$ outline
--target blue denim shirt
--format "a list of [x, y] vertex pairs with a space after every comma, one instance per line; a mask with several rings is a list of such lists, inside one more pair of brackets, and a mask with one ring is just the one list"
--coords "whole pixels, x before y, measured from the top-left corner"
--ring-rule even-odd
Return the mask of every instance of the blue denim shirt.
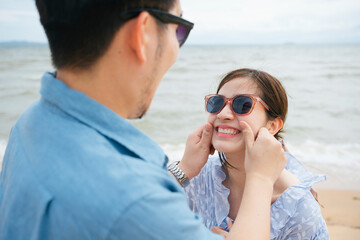
[[133, 239], [198, 239], [223, 239], [212, 233], [202, 224], [202, 220], [189, 209], [184, 192], [176, 181], [166, 170], [167, 158], [160, 147], [153, 141], [114, 112], [80, 92], [70, 89], [50, 73], [46, 73], [42, 79], [41, 98], [32, 105], [19, 119], [11, 132], [3, 163], [0, 179], [0, 239]]

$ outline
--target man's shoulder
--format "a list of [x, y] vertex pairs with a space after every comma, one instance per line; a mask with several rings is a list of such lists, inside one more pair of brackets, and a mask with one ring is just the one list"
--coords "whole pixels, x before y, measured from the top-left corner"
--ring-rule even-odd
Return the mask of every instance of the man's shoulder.
[[[40, 216], [46, 213], [49, 220], [56, 219], [75, 225], [79, 222], [86, 223], [90, 229], [96, 229], [100, 225], [108, 228], [131, 207], [140, 203], [144, 204], [143, 199], [148, 198], [155, 193], [170, 194], [175, 191], [181, 191], [175, 180], [160, 166], [140, 158], [108, 140], [98, 137], [82, 145], [78, 140], [69, 138], [68, 144], [62, 143], [55, 145], [51, 145], [30, 155], [23, 154], [26, 150], [19, 154], [13, 155], [12, 163], [4, 170], [11, 173], [3, 184], [8, 184], [9, 187], [14, 187], [14, 191], [3, 196], [5, 201], [15, 203], [8, 207], [7, 212], [15, 214], [17, 206], [23, 206], [23, 211]], [[28, 194], [28, 197], [24, 198], [24, 194]], [[95, 235], [100, 233], [95, 231]]]
[[130, 202], [138, 198], [149, 189], [151, 190], [151, 184], [168, 182], [167, 172], [160, 166], [141, 158], [120, 143], [100, 133], [91, 127], [63, 113], [43, 102], [39, 101], [24, 113], [15, 126], [10, 137], [5, 161], [9, 163], [7, 168], [15, 175], [15, 167], [18, 174], [28, 175], [34, 178], [34, 184], [39, 184], [53, 196], [59, 196], [76, 201], [75, 194], [80, 201], [107, 201], [102, 197], [112, 198], [115, 203], [119, 195], [127, 198]]

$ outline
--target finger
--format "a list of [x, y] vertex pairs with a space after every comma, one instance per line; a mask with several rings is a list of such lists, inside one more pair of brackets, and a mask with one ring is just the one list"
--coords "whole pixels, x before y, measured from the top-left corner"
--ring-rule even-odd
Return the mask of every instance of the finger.
[[241, 121], [240, 124], [240, 130], [241, 130], [244, 137], [245, 142], [245, 146], [247, 150], [248, 149], [252, 147], [254, 143], [254, 134], [252, 130], [248, 124], [244, 121]]
[[255, 141], [260, 138], [260, 139], [264, 139], [268, 137], [272, 137], [274, 135], [271, 135], [267, 128], [263, 127], [262, 128], [261, 127], [255, 137]]
[[229, 231], [230, 231], [233, 225], [233, 224], [232, 220], [229, 220], [228, 223], [228, 227]]
[[225, 239], [228, 235], [228, 231], [227, 233], [223, 228], [216, 226], [212, 228], [211, 227], [211, 231], [216, 234], [223, 236]]
[[203, 125], [201, 126], [194, 131], [194, 133], [197, 134], [195, 135], [199, 137], [199, 139], [201, 139], [205, 126], [206, 125]]
[[317, 202], [318, 200], [318, 193], [312, 188], [311, 187], [310, 191], [313, 196], [314, 197]]
[[203, 129], [203, 130], [200, 142], [202, 148], [205, 149], [209, 150], [211, 145], [212, 136], [212, 132], [213, 128], [211, 124], [207, 123], [206, 123]]
[[212, 119], [208, 119], [208, 123], [212, 125], [214, 125], [214, 123], [216, 119], [217, 118], [210, 118]]
[[272, 136], [274, 135], [271, 135], [267, 128], [263, 127], [261, 129], [260, 127], [258, 134], [257, 133], [257, 138], [259, 137], [263, 138]]
[[223, 228], [216, 226], [215, 226], [211, 228], [211, 231], [214, 233], [219, 234], [223, 229]]
[[198, 144], [200, 142], [203, 132], [205, 125], [203, 125], [199, 127], [189, 134], [188, 140], [187, 141], [192, 144]]

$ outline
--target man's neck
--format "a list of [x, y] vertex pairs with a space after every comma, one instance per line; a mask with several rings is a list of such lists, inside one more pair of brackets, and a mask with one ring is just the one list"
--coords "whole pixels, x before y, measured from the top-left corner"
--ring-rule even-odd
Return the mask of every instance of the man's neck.
[[[121, 116], [127, 119], [131, 105], [132, 98], [131, 97], [131, 86], [122, 86], [127, 78], [120, 79], [119, 75], [115, 72], [109, 69], [101, 67], [97, 65], [87, 70], [73, 70], [65, 68], [58, 69], [56, 78], [64, 82], [68, 87], [83, 93], [98, 102], [106, 106]], [[127, 89], [127, 91], [123, 90]]]

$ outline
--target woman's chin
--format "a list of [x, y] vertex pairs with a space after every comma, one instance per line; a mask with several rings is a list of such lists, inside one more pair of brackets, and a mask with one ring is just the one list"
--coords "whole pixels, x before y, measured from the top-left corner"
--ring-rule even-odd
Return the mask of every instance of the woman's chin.
[[239, 143], [235, 144], [227, 143], [213, 142], [213, 145], [216, 151], [217, 150], [218, 152], [229, 153], [238, 153], [244, 150], [244, 145]]

